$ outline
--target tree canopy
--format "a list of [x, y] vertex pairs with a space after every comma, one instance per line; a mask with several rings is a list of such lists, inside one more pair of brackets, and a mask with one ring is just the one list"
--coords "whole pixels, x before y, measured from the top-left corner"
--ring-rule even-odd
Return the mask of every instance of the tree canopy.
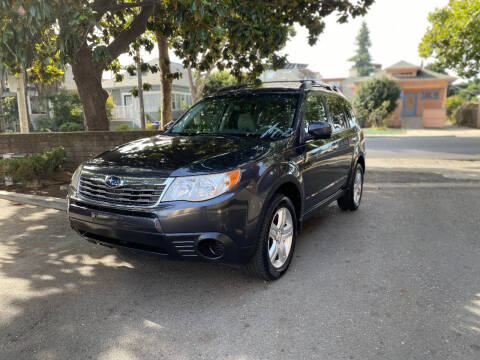
[[[3, 35], [0, 41], [1, 60], [11, 68], [19, 65], [27, 70], [38, 60], [47, 65], [52, 58], [58, 55], [61, 62], [71, 64], [74, 76], [84, 109], [87, 130], [108, 130], [105, 103], [108, 95], [101, 86], [102, 73], [106, 70], [119, 71], [118, 55], [128, 51], [131, 45], [149, 28], [159, 40], [160, 36], [170, 40], [177, 55], [183, 59], [184, 64], [202, 72], [212, 68], [212, 64], [220, 69], [227, 68], [240, 79], [245, 72], [253, 77], [262, 71], [266, 63], [280, 64], [284, 59], [275, 53], [283, 47], [292, 25], [296, 22], [309, 30], [309, 43], [314, 45], [325, 26], [324, 17], [336, 12], [339, 23], [346, 22], [351, 17], [365, 14], [373, 0], [350, 1], [346, 0], [272, 0], [267, 2], [254, 0], [233, 1], [185, 0], [145, 0], [136, 2], [129, 0], [91, 0], [87, 1], [69, 0], [2, 0], [0, 4], [0, 29]], [[49, 51], [39, 59], [40, 52], [36, 50], [38, 44]]]
[[229, 72], [225, 71], [216, 71], [211, 74], [206, 80], [205, 85], [203, 89], [203, 96], [210, 95], [221, 88], [230, 86], [235, 85], [237, 81], [234, 76], [232, 76]]
[[478, 76], [480, 69], [480, 1], [476, 0], [450, 0], [449, 4], [443, 8], [439, 8], [429, 14], [428, 19], [430, 24], [419, 46], [419, 52], [422, 57], [433, 57], [442, 67], [454, 70], [461, 76], [466, 78]]
[[357, 71], [357, 76], [369, 76], [372, 72], [374, 68], [369, 50], [371, 44], [368, 26], [367, 26], [366, 22], [362, 22], [360, 30], [356, 38], [356, 43], [357, 47], [356, 54], [348, 60], [353, 62], [355, 67]]

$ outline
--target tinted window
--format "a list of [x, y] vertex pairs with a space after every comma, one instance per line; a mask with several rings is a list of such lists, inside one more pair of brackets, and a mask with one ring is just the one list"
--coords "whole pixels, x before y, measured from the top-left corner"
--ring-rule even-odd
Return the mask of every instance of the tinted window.
[[311, 122], [323, 122], [328, 123], [328, 119], [322, 98], [319, 94], [311, 93], [307, 98], [305, 102], [304, 113], [304, 125], [305, 133], [308, 133], [308, 127]]
[[350, 127], [354, 127], [356, 124], [356, 117], [354, 112], [350, 104], [344, 99], [342, 99], [342, 100], [344, 107], [344, 111], [347, 121], [347, 125]]
[[331, 118], [332, 122], [333, 131], [338, 131], [346, 128], [344, 111], [344, 107], [343, 98], [337, 95], [329, 95], [325, 97]]
[[298, 95], [294, 94], [247, 94], [242, 95], [208, 98], [193, 106], [172, 128], [170, 132], [187, 135], [208, 134], [226, 134], [242, 136], [275, 137], [288, 135], [291, 130], [297, 105]]

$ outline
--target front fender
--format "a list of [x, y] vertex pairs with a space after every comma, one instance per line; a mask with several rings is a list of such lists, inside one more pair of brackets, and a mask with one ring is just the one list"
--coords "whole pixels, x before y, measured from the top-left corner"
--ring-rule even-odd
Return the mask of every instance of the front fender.
[[259, 215], [263, 217], [272, 199], [282, 185], [289, 183], [293, 184], [300, 194], [301, 203], [300, 206], [300, 213], [296, 215], [298, 219], [301, 220], [303, 212], [304, 186], [302, 177], [298, 167], [293, 161], [288, 162], [284, 162], [272, 166], [265, 171], [258, 184], [257, 191], [257, 195], [262, 201], [260, 208]]

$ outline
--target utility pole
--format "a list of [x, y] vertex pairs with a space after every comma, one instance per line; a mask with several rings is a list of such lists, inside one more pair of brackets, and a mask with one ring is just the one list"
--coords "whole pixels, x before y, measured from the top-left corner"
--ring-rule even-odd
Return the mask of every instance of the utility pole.
[[136, 60], [137, 69], [138, 89], [138, 93], [140, 109], [140, 115], [141, 129], [144, 130], [146, 129], [145, 118], [144, 98], [143, 89], [142, 72], [141, 70], [140, 51], [138, 48], [136, 54], [137, 62]]

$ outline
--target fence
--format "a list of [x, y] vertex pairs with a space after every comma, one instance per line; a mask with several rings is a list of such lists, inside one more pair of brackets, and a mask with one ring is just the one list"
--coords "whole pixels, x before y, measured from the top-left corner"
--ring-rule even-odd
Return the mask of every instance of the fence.
[[456, 121], [458, 125], [472, 127], [476, 128], [480, 128], [480, 103], [465, 103], [459, 107], [456, 112]]

